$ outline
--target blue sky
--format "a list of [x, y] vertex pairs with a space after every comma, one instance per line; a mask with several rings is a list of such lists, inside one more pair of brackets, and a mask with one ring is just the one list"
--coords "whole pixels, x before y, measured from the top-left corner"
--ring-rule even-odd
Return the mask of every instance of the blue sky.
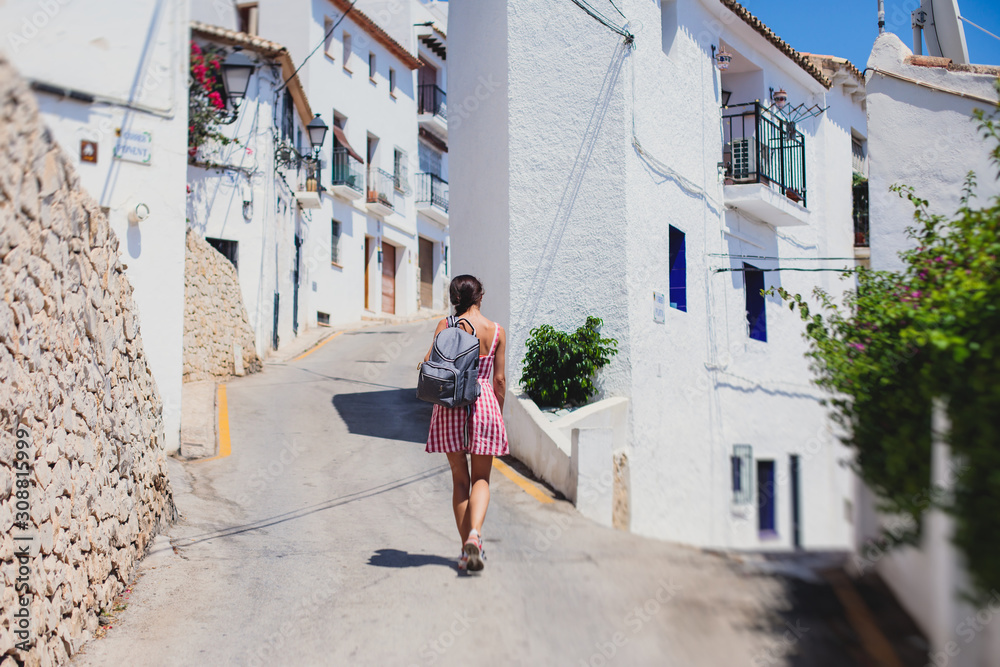
[[[864, 69], [872, 45], [877, 35], [877, 0], [844, 0], [819, 2], [815, 0], [794, 2], [790, 0], [740, 0], [742, 4], [797, 50], [849, 58], [859, 69]], [[1000, 3], [996, 0], [958, 0], [961, 15], [1000, 36]], [[1000, 42], [970, 25], [964, 24], [971, 63], [1000, 65]], [[919, 0], [885, 0], [886, 16], [886, 29], [896, 34], [912, 49], [910, 12], [919, 5]]]

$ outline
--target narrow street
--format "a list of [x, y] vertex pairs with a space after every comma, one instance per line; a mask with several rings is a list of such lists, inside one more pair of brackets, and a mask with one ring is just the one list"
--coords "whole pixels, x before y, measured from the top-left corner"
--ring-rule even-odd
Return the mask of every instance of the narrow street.
[[856, 639], [837, 615], [830, 590], [816, 586], [807, 611], [796, 608], [796, 586], [781, 577], [741, 572], [732, 560], [600, 527], [583, 518], [564, 500], [542, 503], [495, 468], [492, 501], [484, 531], [488, 560], [481, 577], [458, 574], [454, 563], [460, 549], [450, 510], [450, 480], [444, 457], [423, 453], [430, 408], [414, 399], [415, 366], [426, 350], [434, 321], [347, 332], [297, 361], [267, 365], [263, 372], [227, 384], [232, 453], [227, 458], [170, 464], [180, 520], [156, 541], [132, 587], [127, 607], [104, 638], [91, 641], [74, 664], [213, 665], [429, 665], [433, 664], [642, 665], [872, 665], [859, 656]]

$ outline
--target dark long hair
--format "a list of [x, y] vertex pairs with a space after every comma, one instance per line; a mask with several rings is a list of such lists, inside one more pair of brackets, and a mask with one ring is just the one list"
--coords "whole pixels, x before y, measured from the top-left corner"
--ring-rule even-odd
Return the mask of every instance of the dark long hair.
[[472, 275], [465, 274], [456, 277], [451, 281], [450, 290], [450, 300], [455, 309], [456, 315], [462, 315], [474, 305], [478, 305], [481, 301], [484, 294], [484, 290], [480, 281]]

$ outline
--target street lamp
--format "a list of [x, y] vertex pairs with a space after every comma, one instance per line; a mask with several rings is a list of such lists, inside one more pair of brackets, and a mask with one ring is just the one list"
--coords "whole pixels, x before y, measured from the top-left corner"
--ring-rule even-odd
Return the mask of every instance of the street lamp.
[[310, 143], [315, 155], [318, 156], [320, 150], [324, 142], [328, 127], [320, 117], [320, 114], [316, 114], [307, 127]]
[[227, 96], [235, 109], [239, 107], [246, 94], [251, 76], [255, 68], [253, 61], [243, 54], [241, 46], [234, 46], [232, 51], [226, 58], [222, 65], [223, 80]]

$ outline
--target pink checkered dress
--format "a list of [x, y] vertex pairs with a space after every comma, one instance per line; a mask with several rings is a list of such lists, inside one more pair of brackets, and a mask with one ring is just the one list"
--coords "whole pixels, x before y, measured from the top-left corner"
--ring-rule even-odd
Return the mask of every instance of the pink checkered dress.
[[465, 442], [464, 431], [469, 421], [467, 408], [449, 408], [434, 404], [425, 452], [434, 453], [467, 452], [472, 454], [501, 456], [508, 454], [508, 442], [501, 409], [492, 385], [495, 356], [500, 327], [496, 324], [496, 331], [488, 354], [479, 358], [478, 379], [481, 386], [480, 395], [473, 407], [469, 443]]

